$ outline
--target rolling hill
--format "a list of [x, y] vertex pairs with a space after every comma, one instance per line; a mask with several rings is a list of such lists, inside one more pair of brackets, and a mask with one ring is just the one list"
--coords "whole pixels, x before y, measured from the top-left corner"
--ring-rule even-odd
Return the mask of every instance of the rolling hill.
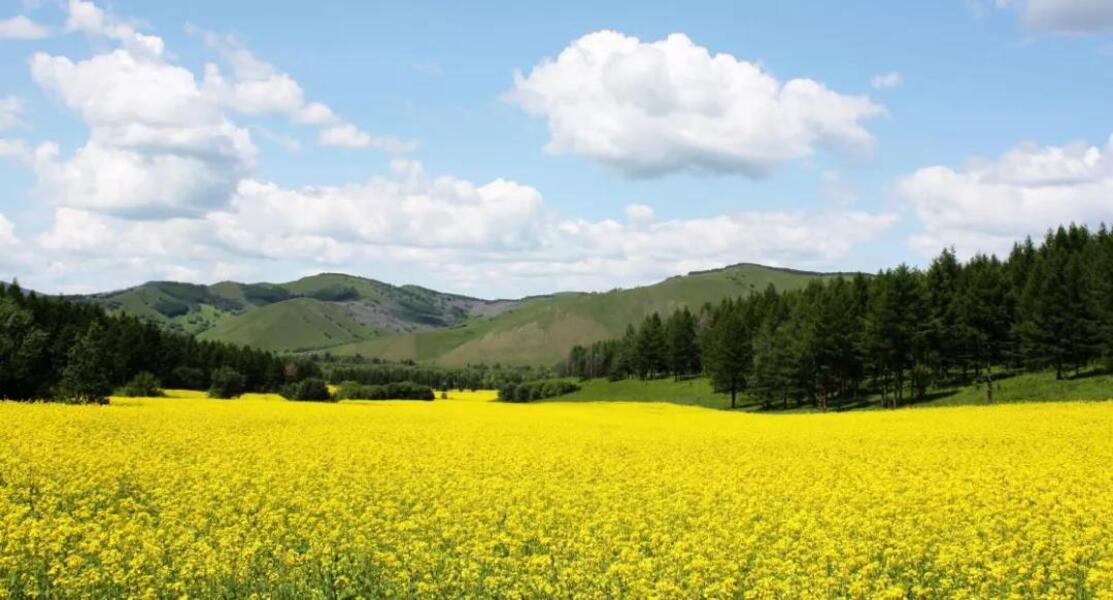
[[628, 324], [637, 322], [652, 312], [666, 313], [683, 306], [696, 308], [708, 302], [759, 291], [771, 284], [780, 289], [796, 289], [814, 278], [834, 275], [753, 265], [741, 264], [721, 269], [691, 273], [646, 286], [599, 293], [565, 293], [514, 300], [483, 300], [411, 286], [395, 286], [374, 280], [339, 274], [319, 274], [283, 284], [222, 282], [209, 286], [170, 282], [152, 282], [126, 290], [82, 297], [114, 311], [125, 312], [198, 337], [249, 345], [280, 352], [328, 351], [334, 354], [435, 362], [448, 365], [475, 363], [550, 364], [559, 361], [573, 345], [619, 336]]
[[152, 282], [120, 291], [79, 297], [100, 305], [112, 312], [128, 313], [170, 329], [198, 335], [202, 338], [245, 344], [280, 352], [295, 352], [320, 349], [378, 337], [448, 327], [473, 317], [495, 315], [513, 306], [511, 301], [490, 301], [443, 293], [416, 286], [396, 286], [373, 280], [341, 274], [325, 273], [282, 284], [221, 282], [210, 286], [172, 282]]
[[749, 264], [742, 264], [720, 269], [674, 277], [653, 285], [600, 293], [568, 293], [524, 299], [511, 309], [492, 318], [474, 318], [450, 328], [383, 337], [336, 347], [331, 350], [334, 354], [374, 356], [395, 360], [433, 361], [444, 365], [461, 365], [477, 362], [523, 364], [551, 364], [561, 360], [572, 346], [620, 336], [628, 324], [638, 322], [653, 312], [665, 313], [684, 306], [697, 308], [705, 303], [763, 290], [770, 284], [785, 290], [803, 287], [811, 278], [832, 276], [828, 274], [781, 269]]

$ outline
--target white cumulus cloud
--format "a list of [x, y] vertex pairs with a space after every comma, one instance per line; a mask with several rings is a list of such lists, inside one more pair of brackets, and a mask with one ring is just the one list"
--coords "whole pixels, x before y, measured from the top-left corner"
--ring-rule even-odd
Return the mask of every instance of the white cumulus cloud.
[[61, 158], [57, 146], [45, 145], [38, 150], [35, 163], [42, 193], [54, 204], [141, 216], [156, 214], [195, 214], [227, 201], [239, 180], [253, 165], [256, 151], [248, 132], [228, 121], [217, 104], [198, 87], [191, 72], [151, 56], [137, 56], [125, 48], [74, 63], [66, 57], [38, 53], [31, 58], [32, 78], [44, 89], [56, 96], [90, 127], [90, 139], [70, 159]]
[[929, 255], [953, 244], [965, 256], [979, 251], [1006, 253], [1013, 242], [1027, 235], [1039, 237], [1049, 228], [1072, 223], [1096, 225], [1113, 217], [1113, 140], [1112, 136], [1104, 147], [1078, 142], [1063, 146], [1039, 146], [1032, 143], [1022, 144], [995, 160], [973, 159], [961, 170], [939, 165], [921, 169], [897, 181], [896, 190], [914, 209], [924, 230], [911, 239], [911, 244]]
[[0, 20], [0, 39], [14, 39], [29, 40], [46, 38], [51, 34], [49, 28], [33, 21], [24, 15], [19, 15], [5, 20]]
[[92, 36], [101, 36], [118, 42], [131, 52], [139, 55], [160, 56], [164, 50], [164, 42], [160, 37], [139, 32], [134, 25], [105, 11], [90, 1], [82, 0], [69, 0], [67, 7], [67, 18], [65, 29], [71, 32], [82, 32]]
[[526, 76], [516, 72], [514, 88], [503, 97], [531, 114], [547, 118], [550, 139], [548, 152], [582, 154], [636, 178], [683, 171], [736, 173], [759, 178], [783, 162], [810, 156], [821, 148], [867, 151], [876, 143], [863, 122], [886, 111], [867, 97], [839, 94], [813, 79], [799, 78], [781, 82], [758, 65], [724, 53], [713, 54], [680, 33], [649, 43], [614, 31], [600, 31], [576, 39], [556, 57], [536, 64]]

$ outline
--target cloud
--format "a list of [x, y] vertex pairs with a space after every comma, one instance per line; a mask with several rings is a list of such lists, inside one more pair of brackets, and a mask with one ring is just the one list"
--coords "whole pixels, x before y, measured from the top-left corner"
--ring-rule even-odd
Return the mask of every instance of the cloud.
[[454, 289], [476, 289], [488, 294], [540, 293], [565, 288], [604, 290], [619, 285], [642, 284], [689, 270], [717, 267], [744, 261], [811, 267], [828, 266], [849, 254], [857, 244], [874, 239], [897, 222], [894, 214], [838, 210], [816, 211], [749, 211], [703, 218], [657, 221], [650, 207], [633, 204], [626, 208], [627, 221], [567, 219], [546, 208], [540, 193], [532, 187], [499, 178], [482, 185], [448, 176], [428, 176], [417, 162], [395, 161], [393, 174], [362, 185], [289, 189], [265, 181], [244, 181], [230, 210], [216, 212], [208, 216], [223, 244], [244, 255], [289, 261], [308, 260], [340, 270], [369, 261], [388, 261], [397, 265], [416, 264]]
[[200, 36], [208, 47], [219, 53], [225, 63], [231, 70], [231, 79], [226, 78], [216, 64], [205, 65], [204, 86], [206, 91], [232, 110], [244, 114], [285, 114], [293, 123], [322, 126], [318, 140], [323, 145], [351, 148], [378, 148], [391, 153], [403, 153], [413, 150], [415, 144], [390, 137], [374, 136], [343, 120], [327, 104], [307, 101], [303, 89], [293, 77], [269, 63], [258, 58], [241, 42], [233, 36], [221, 35], [192, 26], [187, 26], [187, 31]]
[[339, 247], [349, 243], [385, 246], [503, 249], [535, 247], [543, 233], [538, 228], [543, 219], [541, 194], [531, 187], [500, 179], [481, 185], [448, 176], [428, 177], [417, 163], [401, 160], [394, 162], [392, 177], [378, 177], [363, 185], [309, 187], [298, 189], [283, 188], [269, 182], [250, 180], [242, 182], [229, 211], [212, 213], [209, 217], [225, 242], [247, 254], [261, 253], [276, 258], [303, 247], [317, 245]]
[[49, 37], [51, 33], [47, 27], [37, 23], [22, 15], [17, 16], [4, 20], [0, 20], [0, 39], [8, 39], [31, 40]]
[[[680, 272], [748, 261], [819, 268], [830, 265], [892, 226], [896, 216], [838, 209], [818, 211], [751, 211], [689, 219], [660, 220], [650, 207], [632, 203], [618, 219], [587, 220], [561, 215], [546, 205], [539, 189], [501, 177], [481, 182], [427, 172], [416, 161], [394, 160], [389, 174], [353, 184], [290, 187], [262, 178], [256, 171], [257, 152], [248, 129], [232, 121], [238, 115], [274, 114], [318, 129], [320, 143], [406, 151], [412, 143], [364, 132], [322, 103], [309, 101], [297, 81], [228, 38], [220, 38], [221, 66], [207, 66], [202, 76], [171, 61], [158, 38], [86, 2], [70, 2], [67, 29], [110, 40], [113, 48], [80, 60], [38, 52], [29, 61], [33, 81], [86, 124], [89, 138], [71, 152], [49, 141], [32, 148], [21, 140], [0, 139], [0, 155], [18, 158], [35, 170], [39, 195], [53, 205], [48, 230], [19, 240], [19, 248], [0, 254], [36, 288], [51, 291], [91, 291], [162, 278], [208, 281], [230, 277], [279, 279], [325, 269], [374, 274], [405, 282], [420, 272], [419, 283], [487, 295], [517, 295], [562, 289], [600, 289], [645, 283]], [[845, 99], [812, 82], [797, 80], [782, 85], [756, 67], [727, 57], [709, 57], [705, 51], [672, 38], [661, 45], [693, 64], [695, 79], [725, 72], [716, 82], [772, 86], [755, 96], [772, 103], [763, 114], [802, 128], [791, 135], [758, 122], [743, 145], [797, 143], [796, 149], [758, 152], [763, 169], [829, 144], [870, 146], [873, 137], [842, 119]], [[661, 128], [702, 134], [716, 110], [705, 103], [726, 102], [719, 112], [731, 135], [739, 133], [740, 117], [732, 94], [716, 95], [685, 80], [667, 90], [684, 96], [663, 114]], [[710, 151], [698, 140], [683, 145], [673, 136], [655, 151], [672, 152], [684, 160], [681, 170], [705, 170]], [[0, 244], [15, 240], [13, 223], [0, 220]], [[295, 141], [255, 125], [252, 130], [282, 145]], [[621, 80], [637, 89], [637, 65], [620, 64], [633, 74]], [[17, 121], [21, 104], [15, 101], [10, 112]], [[738, 168], [727, 147], [728, 170]], [[863, 99], [867, 112], [881, 109]], [[753, 76], [740, 82], [737, 70]]]
[[14, 225], [4, 214], [0, 213], [0, 247], [16, 245], [19, 241], [14, 232], [15, 230]]
[[21, 116], [25, 108], [24, 100], [16, 96], [8, 96], [6, 97], [0, 97], [0, 130], [8, 129], [21, 124]]
[[416, 161], [396, 160], [391, 174], [357, 185], [288, 188], [259, 178], [242, 180], [229, 204], [200, 215], [170, 218], [124, 218], [85, 208], [56, 207], [51, 228], [33, 239], [34, 252], [26, 258], [25, 272], [36, 275], [27, 282], [43, 290], [88, 290], [93, 273], [98, 290], [170, 275], [205, 282], [227, 277], [229, 263], [238, 266], [237, 276], [258, 279], [266, 272], [284, 279], [303, 272], [330, 270], [367, 273], [369, 263], [376, 276], [393, 269], [393, 280], [412, 282], [414, 273], [421, 273], [418, 283], [490, 296], [514, 296], [565, 289], [602, 290], [651, 282], [679, 273], [747, 261], [807, 268], [830, 268], [861, 244], [875, 239], [896, 224], [896, 215], [847, 210], [747, 211], [699, 218], [660, 220], [644, 205], [627, 206], [626, 220], [565, 218], [547, 207], [538, 189], [503, 178], [477, 183], [455, 177], [429, 174]]
[[400, 140], [392, 137], [374, 137], [350, 124], [328, 126], [319, 132], [319, 141], [322, 145], [351, 148], [358, 148], [375, 147], [393, 154], [399, 154], [409, 152], [417, 147], [414, 142]]
[[138, 32], [134, 25], [106, 12], [90, 1], [80, 0], [69, 0], [67, 7], [67, 20], [64, 28], [69, 32], [83, 32], [92, 36], [100, 36], [119, 42], [129, 51], [138, 55], [154, 57], [161, 56], [164, 50], [164, 41], [159, 37]]
[[631, 204], [626, 206], [625, 211], [627, 219], [631, 224], [643, 224], [652, 222], [655, 217], [654, 210], [649, 206], [642, 204]]
[[903, 76], [898, 72], [891, 72], [884, 74], [878, 74], [871, 78], [871, 86], [875, 89], [886, 89], [898, 87], [903, 83]]
[[1113, 212], [1113, 140], [1112, 136], [1104, 147], [1078, 142], [1063, 146], [1039, 146], [1033, 143], [1020, 144], [996, 160], [974, 159], [961, 170], [939, 165], [923, 168], [897, 181], [896, 190], [914, 209], [924, 230], [909, 240], [912, 246], [930, 255], [953, 244], [963, 256], [981, 252], [1007, 253], [1014, 241], [1028, 235], [1039, 237], [1049, 228], [1073, 222], [1093, 225], [1109, 220]]
[[558, 154], [582, 154], [632, 177], [649, 177], [684, 171], [740, 174], [750, 177], [764, 177], [780, 163], [813, 155], [820, 148], [868, 153], [876, 142], [862, 122], [886, 112], [866, 96], [842, 95], [811, 79], [777, 80], [759, 65], [724, 54], [712, 54], [682, 34], [671, 34], [665, 40], [647, 43], [614, 31], [599, 31], [574, 40], [556, 59], [547, 59], [534, 66], [527, 76], [516, 72], [514, 87], [503, 98], [548, 121], [550, 140], [545, 150]]
[[1089, 34], [1113, 31], [1113, 3], [1106, 0], [997, 0], [998, 6], [1012, 8], [1019, 12], [1023, 23], [1028, 27], [1063, 34]]
[[36, 151], [35, 166], [41, 193], [54, 204], [133, 216], [198, 214], [227, 201], [239, 180], [249, 172], [254, 163], [256, 151], [247, 130], [237, 127], [223, 115], [218, 104], [198, 87], [191, 72], [148, 55], [136, 55], [124, 48], [76, 62], [65, 57], [36, 53], [30, 61], [33, 80], [81, 117], [90, 129], [90, 139], [70, 159], [61, 159], [58, 147], [47, 143]]
[[27, 160], [30, 158], [31, 154], [26, 144], [23, 140], [0, 138], [0, 158], [6, 159]]

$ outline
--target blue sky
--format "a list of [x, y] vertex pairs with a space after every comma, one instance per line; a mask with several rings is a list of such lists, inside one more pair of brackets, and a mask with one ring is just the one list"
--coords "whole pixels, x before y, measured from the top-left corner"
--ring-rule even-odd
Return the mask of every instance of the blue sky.
[[116, 288], [151, 280], [287, 280], [313, 272], [336, 271], [490, 297], [646, 284], [685, 271], [747, 261], [803, 268], [871, 271], [903, 261], [922, 265], [946, 245], [964, 254], [1007, 251], [1011, 241], [1065, 221], [1097, 224], [1113, 215], [1113, 165], [1109, 100], [1113, 93], [1113, 4], [1098, 0], [960, 0], [924, 3], [857, 2], [699, 3], [483, 3], [111, 2], [28, 0], [0, 6], [0, 276], [46, 291], [81, 292]]

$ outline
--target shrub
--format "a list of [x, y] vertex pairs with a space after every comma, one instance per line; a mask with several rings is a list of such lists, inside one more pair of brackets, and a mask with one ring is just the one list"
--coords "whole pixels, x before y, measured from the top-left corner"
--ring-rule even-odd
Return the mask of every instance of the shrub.
[[290, 400], [303, 401], [334, 401], [324, 380], [319, 378], [314, 377], [305, 379], [301, 381], [290, 384], [284, 387], [281, 393], [284, 397]]
[[164, 395], [161, 388], [161, 383], [156, 376], [146, 371], [142, 371], [135, 375], [124, 387], [119, 390], [119, 395], [127, 397], [160, 397]]
[[336, 396], [340, 400], [420, 400], [429, 401], [434, 400], [435, 395], [431, 387], [410, 382], [402, 382], [379, 385], [364, 385], [354, 381], [346, 381], [339, 384]]
[[550, 379], [524, 382], [516, 384], [512, 383], [506, 383], [498, 389], [499, 401], [523, 403], [559, 396], [580, 390], [580, 385], [573, 382], [561, 379]]
[[195, 390], [202, 390], [208, 388], [209, 384], [209, 378], [203, 369], [185, 366], [179, 366], [172, 369], [168, 383], [168, 387]]
[[236, 397], [242, 394], [245, 389], [245, 380], [242, 374], [230, 367], [225, 366], [213, 371], [211, 375], [211, 384], [208, 391], [209, 396], [213, 398], [227, 399]]

